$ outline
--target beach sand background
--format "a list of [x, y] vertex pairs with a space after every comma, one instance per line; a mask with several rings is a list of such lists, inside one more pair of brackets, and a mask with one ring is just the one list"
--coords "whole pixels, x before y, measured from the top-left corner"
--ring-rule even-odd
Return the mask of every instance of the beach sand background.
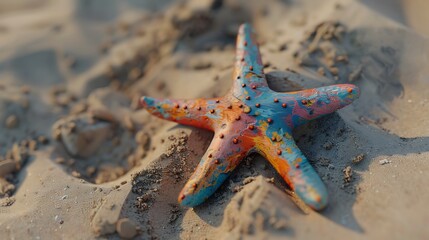
[[[423, 0], [336, 1], [286, 0], [247, 1], [191, 0], [184, 1], [152, 0], [143, 1], [87, 0], [22, 0], [0, 1], [0, 239], [117, 239], [122, 238], [157, 239], [429, 239], [428, 185], [429, 179], [429, 49], [428, 2]], [[351, 81], [361, 88], [361, 97], [349, 107], [305, 125], [293, 132], [298, 145], [327, 185], [330, 198], [328, 208], [317, 213], [302, 205], [263, 157], [251, 154], [214, 195], [202, 205], [192, 209], [178, 207], [177, 196], [211, 141], [212, 133], [160, 120], [138, 108], [139, 96], [186, 98], [222, 96], [230, 88], [234, 59], [235, 37], [239, 24], [250, 21], [257, 32], [269, 85], [275, 91], [289, 91]]]

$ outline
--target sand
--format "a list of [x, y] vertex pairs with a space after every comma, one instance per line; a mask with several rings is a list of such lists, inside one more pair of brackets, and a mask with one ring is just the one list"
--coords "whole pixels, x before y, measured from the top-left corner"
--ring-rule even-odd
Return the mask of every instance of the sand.
[[[355, 1], [349, 0], [303, 1], [234, 1], [230, 0], [144, 1], [83, 0], [73, 1], [23, 0], [0, 2], [0, 227], [1, 239], [244, 239], [429, 239], [429, 216], [427, 183], [429, 179], [429, 69], [429, 32], [425, 10], [429, 5], [426, 1]], [[203, 204], [193, 209], [183, 208], [177, 204], [177, 196], [211, 141], [213, 134], [204, 130], [179, 125], [152, 117], [138, 106], [139, 96], [186, 98], [223, 96], [231, 85], [236, 31], [242, 22], [251, 22], [257, 31], [269, 86], [276, 91], [290, 91], [339, 83], [351, 82], [361, 87], [361, 97], [349, 107], [300, 127], [293, 133], [298, 145], [327, 185], [330, 199], [328, 207], [319, 213], [309, 209], [296, 197], [264, 158], [258, 155], [250, 155], [214, 195]]]

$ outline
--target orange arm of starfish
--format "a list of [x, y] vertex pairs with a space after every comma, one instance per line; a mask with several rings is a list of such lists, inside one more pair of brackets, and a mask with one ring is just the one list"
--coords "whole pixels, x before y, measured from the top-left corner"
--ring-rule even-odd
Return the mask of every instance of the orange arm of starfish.
[[257, 141], [258, 143], [256, 147], [259, 152], [269, 161], [280, 175], [303, 201], [314, 209], [319, 210], [326, 206], [328, 199], [327, 191], [325, 186], [318, 175], [312, 167], [305, 156], [302, 153], [296, 145], [290, 134], [286, 134], [286, 137], [277, 138], [277, 140], [272, 140], [268, 137], [260, 137]]
[[203, 128], [209, 130], [213, 130], [213, 119], [212, 114], [215, 110], [213, 106], [215, 106], [214, 102], [217, 100], [213, 99], [206, 99], [186, 100], [164, 99], [160, 99], [149, 97], [142, 97], [140, 100], [141, 105], [149, 112], [154, 115], [160, 118], [167, 120], [173, 121], [181, 124]]

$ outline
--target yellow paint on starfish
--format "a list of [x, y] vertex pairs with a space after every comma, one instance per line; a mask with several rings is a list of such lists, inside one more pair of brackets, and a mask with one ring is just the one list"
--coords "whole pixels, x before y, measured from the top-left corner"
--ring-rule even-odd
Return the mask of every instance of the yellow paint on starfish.
[[302, 162], [302, 158], [298, 157], [299, 158], [296, 158], [293, 162], [294, 165], [300, 164]]
[[273, 136], [272, 136], [274, 139], [274, 141], [278, 142], [282, 141], [282, 138], [280, 134], [277, 133], [279, 132], [273, 132]]
[[284, 137], [287, 139], [292, 139], [292, 135], [287, 132], [284, 134]]
[[248, 113], [252, 110], [251, 109], [250, 107], [246, 105], [243, 110], [245, 114], [246, 113]]

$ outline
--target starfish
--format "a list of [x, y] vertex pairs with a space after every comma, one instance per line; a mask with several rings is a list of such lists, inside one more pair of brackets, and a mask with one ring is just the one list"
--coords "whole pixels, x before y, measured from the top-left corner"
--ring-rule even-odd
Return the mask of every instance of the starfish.
[[193, 100], [161, 99], [149, 97], [142, 97], [140, 103], [145, 109], [155, 116], [182, 124], [214, 131], [214, 138], [192, 176], [186, 184], [179, 195], [178, 200], [182, 206], [194, 207], [200, 204], [210, 197], [222, 184], [246, 155], [256, 152], [265, 157], [290, 187], [307, 205], [316, 210], [322, 209], [326, 206], [328, 199], [327, 189], [306, 158], [297, 146], [292, 136], [292, 129], [316, 118], [333, 112], [349, 104], [359, 96], [359, 89], [353, 84], [341, 84], [300, 91], [282, 93], [271, 90], [268, 85], [265, 77], [261, 58], [253, 30], [249, 24], [242, 24], [239, 29], [237, 40], [235, 69], [233, 75], [233, 85], [231, 90], [224, 96], [220, 98], [198, 99]]

